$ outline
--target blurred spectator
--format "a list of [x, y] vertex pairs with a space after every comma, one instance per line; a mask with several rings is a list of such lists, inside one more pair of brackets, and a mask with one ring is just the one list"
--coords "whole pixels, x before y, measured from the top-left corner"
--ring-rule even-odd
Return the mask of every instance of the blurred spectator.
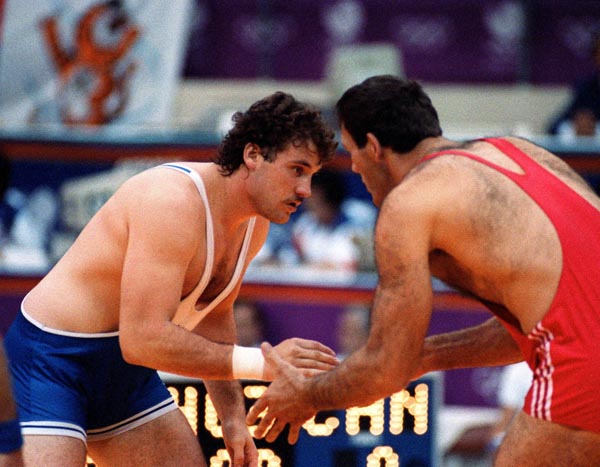
[[522, 409], [525, 397], [531, 384], [533, 374], [525, 361], [502, 367], [499, 379], [497, 394], [497, 402], [499, 410], [497, 420], [493, 423], [483, 423], [470, 426], [463, 431], [445, 453], [445, 467], [466, 467], [492, 467], [495, 453], [503, 438], [507, 428], [517, 413]]
[[331, 170], [323, 169], [313, 178], [312, 195], [304, 203], [304, 210], [292, 226], [292, 240], [301, 263], [320, 267], [326, 269], [334, 269], [357, 270], [359, 261], [359, 251], [352, 239], [353, 233], [353, 228], [349, 219], [341, 208], [343, 202], [346, 196], [344, 181], [342, 175]]
[[556, 135], [561, 138], [564, 142], [569, 142], [574, 140], [579, 137], [594, 137], [600, 134], [600, 126], [593, 111], [586, 108], [575, 109], [570, 120], [567, 120], [560, 124], [557, 130]]
[[237, 343], [242, 346], [249, 347], [259, 347], [261, 343], [265, 338], [265, 326], [263, 313], [259, 306], [253, 302], [242, 300], [237, 300], [233, 308], [237, 331]]
[[370, 313], [367, 307], [359, 305], [349, 305], [343, 311], [338, 318], [337, 331], [337, 351], [339, 359], [343, 359], [366, 343], [369, 334], [370, 320]]
[[255, 261], [262, 264], [305, 265], [328, 270], [340, 270], [351, 271], [373, 269], [374, 265], [372, 249], [372, 233], [376, 215], [376, 209], [365, 201], [347, 197], [345, 181], [341, 172], [324, 168], [313, 177], [311, 197], [303, 201], [302, 210], [288, 225], [272, 225], [266, 244]]
[[269, 229], [268, 238], [258, 254], [250, 265], [251, 268], [261, 265], [291, 265], [297, 263], [298, 259], [291, 240], [291, 227], [296, 217], [292, 217], [288, 223], [282, 224], [271, 223]]
[[4, 196], [0, 198], [0, 268], [7, 271], [20, 273], [25, 272], [47, 272], [51, 264], [48, 255], [49, 240], [57, 219], [59, 205], [57, 197], [53, 190], [45, 186], [37, 187], [29, 195], [10, 186], [10, 163], [8, 159], [0, 155], [0, 194]]
[[531, 385], [533, 375], [526, 362], [520, 362], [504, 367], [501, 374], [497, 397], [498, 403], [500, 410], [499, 418], [492, 428], [491, 437], [486, 449], [491, 452], [495, 452], [499, 446], [503, 438], [507, 428], [517, 413], [522, 409], [525, 397]]
[[591, 45], [591, 56], [596, 69], [592, 75], [575, 84], [572, 91], [571, 99], [566, 107], [551, 123], [548, 130], [549, 133], [565, 137], [586, 136], [593, 136], [600, 133], [600, 129], [598, 123], [600, 120], [600, 30], [593, 35]]

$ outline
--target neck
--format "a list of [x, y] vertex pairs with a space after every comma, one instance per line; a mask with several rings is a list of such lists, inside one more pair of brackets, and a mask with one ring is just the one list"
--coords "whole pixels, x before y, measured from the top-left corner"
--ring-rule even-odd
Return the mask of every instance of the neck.
[[389, 161], [389, 172], [391, 176], [392, 187], [401, 182], [405, 177], [423, 158], [429, 154], [454, 147], [458, 147], [459, 143], [443, 137], [431, 137], [423, 140], [411, 151], [402, 155], [395, 154], [388, 148], [383, 151], [389, 151], [387, 160]]
[[419, 143], [411, 152], [414, 153], [417, 160], [421, 160], [424, 157], [430, 154], [444, 150], [458, 147], [462, 144], [460, 143], [441, 136], [437, 137], [427, 138]]
[[247, 201], [247, 196], [245, 191], [244, 176], [240, 169], [230, 176], [224, 176], [218, 171], [218, 166], [213, 164], [207, 172], [205, 178], [205, 184], [206, 184], [213, 217], [218, 218], [222, 226], [227, 229], [235, 229], [252, 217], [256, 215]]

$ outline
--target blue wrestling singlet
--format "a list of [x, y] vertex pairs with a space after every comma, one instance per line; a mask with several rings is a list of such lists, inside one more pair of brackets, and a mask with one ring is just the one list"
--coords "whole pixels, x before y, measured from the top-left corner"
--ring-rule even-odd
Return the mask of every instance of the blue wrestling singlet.
[[21, 311], [11, 326], [5, 338], [6, 346], [23, 435], [47, 435], [75, 437], [85, 442], [109, 438], [139, 426], [178, 408], [156, 371], [144, 367], [132, 365], [124, 361], [119, 345], [117, 332], [102, 334], [80, 334], [46, 328]]

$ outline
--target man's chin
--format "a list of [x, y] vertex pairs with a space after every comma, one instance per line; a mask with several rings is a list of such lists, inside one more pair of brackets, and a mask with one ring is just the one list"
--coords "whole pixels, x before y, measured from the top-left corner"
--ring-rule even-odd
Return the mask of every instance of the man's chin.
[[288, 223], [290, 219], [290, 216], [285, 217], [287, 218], [281, 220], [275, 221], [273, 221], [274, 223], [282, 225]]
[[284, 214], [286, 215], [279, 216], [276, 218], [271, 218], [268, 220], [272, 223], [279, 224], [284, 224], [288, 222], [289, 222], [291, 215], [289, 214]]

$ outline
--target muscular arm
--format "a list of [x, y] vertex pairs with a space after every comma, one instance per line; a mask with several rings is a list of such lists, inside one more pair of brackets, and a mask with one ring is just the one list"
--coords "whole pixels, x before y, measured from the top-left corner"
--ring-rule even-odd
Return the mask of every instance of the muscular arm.
[[[181, 175], [166, 173], [167, 182], [151, 177], [148, 184], [144, 179], [136, 179], [122, 196], [127, 198], [119, 201], [125, 206], [128, 232], [127, 244], [121, 279], [120, 332], [120, 342], [125, 359], [132, 363], [182, 375], [207, 379], [232, 379], [231, 362], [232, 346], [225, 340], [214, 340], [204, 335], [199, 335], [179, 327], [171, 322], [182, 295], [188, 293], [193, 284], [186, 284], [187, 274], [194, 254], [205, 249], [204, 220], [203, 210], [199, 209], [198, 195], [193, 185], [181, 183]], [[211, 315], [218, 316], [218, 310], [212, 310]], [[141, 192], [143, 197], [135, 196]]]
[[[229, 296], [205, 317], [193, 333], [174, 324], [172, 320], [182, 296], [188, 294], [198, 282], [203, 271], [205, 258], [202, 254], [206, 249], [204, 211], [199, 208], [198, 195], [194, 185], [181, 183], [181, 174], [168, 172], [163, 178], [175, 177], [167, 183], [154, 177], [145, 182], [143, 176], [130, 183], [118, 205], [126, 205], [127, 233], [126, 252], [122, 269], [119, 323], [121, 349], [128, 362], [172, 373], [204, 379], [232, 380], [232, 356], [235, 333], [232, 312], [233, 303], [239, 293], [240, 281]], [[298, 359], [298, 365], [308, 371], [329, 369], [338, 362], [332, 351], [318, 342], [301, 340], [284, 346], [288, 351], [288, 360]], [[255, 256], [265, 240], [268, 230], [268, 222], [264, 219], [257, 219], [247, 260]]]
[[[406, 202], [398, 193], [392, 193], [388, 197], [381, 210], [376, 229], [376, 257], [380, 277], [372, 312], [371, 331], [366, 345], [354, 353], [333, 370], [309, 379], [298, 378], [289, 368], [284, 368], [262, 397], [251, 409], [247, 420], [250, 424], [264, 408], [268, 407], [268, 412], [259, 424], [256, 435], [261, 436], [269, 430], [267, 440], [272, 441], [289, 422], [291, 426], [288, 439], [294, 443], [301, 425], [316, 412], [321, 410], [354, 406], [363, 406], [398, 391], [408, 383], [418, 367], [423, 342], [430, 320], [433, 296], [428, 260], [429, 246], [429, 234], [432, 218], [427, 204]], [[269, 425], [274, 422], [273, 428], [269, 429]]]
[[382, 208], [375, 233], [377, 263], [379, 276], [372, 313], [371, 331], [366, 345], [346, 359], [339, 368], [311, 380], [307, 388], [312, 402], [317, 409], [336, 408], [368, 404], [405, 387], [418, 366], [422, 345], [430, 320], [433, 296], [428, 260], [428, 220], [420, 205], [409, 208], [393, 192]]
[[452, 332], [431, 336], [425, 339], [421, 361], [421, 366], [417, 376], [433, 371], [486, 366], [493, 366], [510, 364], [522, 360], [522, 355], [516, 343], [510, 334], [497, 318], [491, 318], [480, 325]]

